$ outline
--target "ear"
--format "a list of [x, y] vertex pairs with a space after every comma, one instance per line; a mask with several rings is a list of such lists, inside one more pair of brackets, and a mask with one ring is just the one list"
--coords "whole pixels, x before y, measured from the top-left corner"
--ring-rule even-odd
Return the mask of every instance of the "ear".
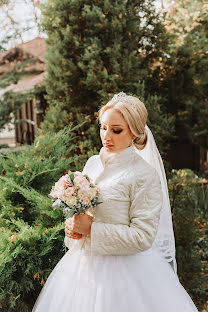
[[133, 141], [136, 137], [137, 136], [132, 135], [132, 139]]

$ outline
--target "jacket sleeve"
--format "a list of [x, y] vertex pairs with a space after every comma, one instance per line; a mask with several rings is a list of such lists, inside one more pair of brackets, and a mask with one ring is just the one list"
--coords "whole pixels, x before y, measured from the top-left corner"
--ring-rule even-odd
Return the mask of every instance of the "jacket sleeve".
[[101, 255], [124, 255], [137, 253], [149, 249], [152, 245], [156, 235], [157, 231], [162, 201], [162, 194], [160, 180], [158, 175], [155, 169], [152, 169], [151, 174], [142, 186], [137, 180], [132, 186], [131, 195], [132, 202], [129, 211], [130, 223], [129, 225], [104, 223], [93, 221], [91, 229], [91, 235], [86, 238], [84, 246], [85, 249], [93, 253]]

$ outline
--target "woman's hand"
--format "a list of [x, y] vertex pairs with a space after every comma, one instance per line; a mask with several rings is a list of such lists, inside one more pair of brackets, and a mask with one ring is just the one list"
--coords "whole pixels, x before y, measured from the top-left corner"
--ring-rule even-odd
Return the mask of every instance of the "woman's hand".
[[70, 227], [72, 232], [74, 232], [77, 234], [89, 235], [91, 232], [91, 226], [93, 221], [93, 217], [92, 217], [87, 214], [81, 213], [82, 214], [75, 215], [70, 219], [72, 219]]
[[65, 236], [73, 239], [77, 239], [78, 240], [82, 238], [82, 234], [77, 233], [72, 230], [73, 226], [72, 223], [73, 225], [73, 218], [68, 218], [65, 222]]
[[79, 213], [81, 214], [75, 215], [73, 217], [72, 230], [77, 233], [85, 235], [89, 235], [91, 232], [91, 226], [93, 221], [93, 217], [89, 216], [90, 215], [83, 213]]

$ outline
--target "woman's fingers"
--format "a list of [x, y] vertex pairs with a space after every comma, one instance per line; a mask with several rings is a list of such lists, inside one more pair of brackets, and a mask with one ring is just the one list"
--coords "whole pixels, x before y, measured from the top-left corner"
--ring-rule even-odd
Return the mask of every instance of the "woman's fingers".
[[72, 225], [66, 225], [65, 228], [65, 232], [66, 230], [73, 231], [74, 230]]
[[68, 236], [72, 233], [77, 233], [72, 230], [67, 228], [66, 228], [65, 229], [65, 235]]
[[80, 239], [82, 238], [82, 234], [76, 233], [74, 230], [74, 218], [68, 218], [65, 222], [65, 235], [70, 238], [75, 239]]
[[78, 239], [82, 238], [82, 234], [77, 233], [69, 230], [66, 230], [65, 233], [66, 236], [73, 239]]
[[69, 218], [65, 220], [65, 224], [67, 225], [71, 225], [73, 222], [73, 218]]
[[77, 234], [75, 230], [74, 232], [75, 223], [74, 225], [74, 217], [66, 219], [65, 224], [65, 236], [73, 239], [77, 239], [78, 240], [82, 238], [82, 234], [78, 233]]
[[68, 230], [73, 231], [74, 230], [73, 225], [73, 218], [68, 218], [65, 222], [65, 232], [68, 228]]
[[78, 232], [76, 230], [79, 228], [80, 222], [76, 217], [76, 216], [75, 214], [72, 218], [68, 218], [65, 222], [66, 226], [64, 227], [74, 232]]
[[72, 232], [71, 235], [70, 233], [68, 237], [73, 239], [77, 239], [77, 240], [82, 238], [82, 234], [80, 234]]
[[71, 232], [82, 235], [83, 234], [88, 235], [86, 234], [90, 234], [91, 230], [91, 226], [93, 219], [94, 218], [90, 216], [87, 214], [81, 213], [77, 215], [75, 215], [71, 218], [68, 218], [65, 222], [65, 230], [66, 236], [68, 236], [69, 238], [70, 232]]

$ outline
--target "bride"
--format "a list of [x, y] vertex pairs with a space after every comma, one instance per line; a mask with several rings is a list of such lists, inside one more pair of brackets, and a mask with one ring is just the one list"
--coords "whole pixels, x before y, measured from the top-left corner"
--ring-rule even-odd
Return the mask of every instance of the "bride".
[[147, 112], [143, 103], [135, 97], [119, 92], [99, 111], [100, 129], [100, 134], [103, 146], [99, 155], [92, 156], [87, 162], [83, 172], [91, 177], [100, 187], [100, 203], [95, 209], [94, 216], [87, 214], [81, 214], [67, 220], [65, 230], [65, 244], [69, 249], [53, 270], [39, 296], [32, 312], [168, 312], [188, 312], [197, 311], [196, 307], [178, 279], [176, 271], [174, 236], [173, 231], [170, 206], [165, 173], [161, 158], [150, 130], [146, 125], [147, 117]]

